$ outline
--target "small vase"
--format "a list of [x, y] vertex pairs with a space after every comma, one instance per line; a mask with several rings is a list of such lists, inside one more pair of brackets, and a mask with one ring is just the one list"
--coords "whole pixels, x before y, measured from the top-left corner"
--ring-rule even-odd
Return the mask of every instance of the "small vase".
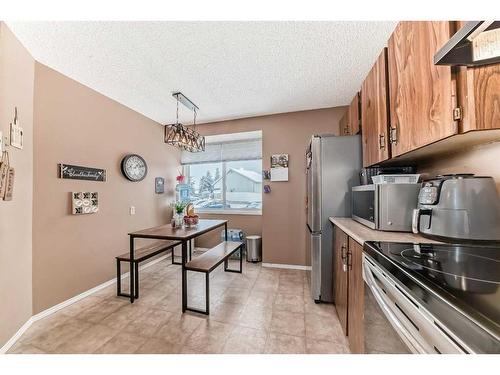
[[174, 216], [176, 227], [182, 227], [183, 225], [183, 214], [181, 213], [176, 213]]

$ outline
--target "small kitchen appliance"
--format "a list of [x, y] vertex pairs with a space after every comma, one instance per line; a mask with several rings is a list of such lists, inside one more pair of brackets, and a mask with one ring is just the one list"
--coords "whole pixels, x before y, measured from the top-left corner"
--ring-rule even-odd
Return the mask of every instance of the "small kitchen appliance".
[[374, 184], [357, 186], [352, 188], [352, 218], [357, 221], [375, 230], [411, 232], [412, 228], [412, 216], [413, 210], [417, 208], [417, 200], [420, 187], [419, 183], [399, 183], [397, 184]]
[[385, 167], [379, 166], [377, 167], [372, 167], [362, 168], [359, 173], [360, 179], [360, 185], [367, 185], [375, 183], [372, 178], [379, 175], [389, 175], [387, 174], [393, 175], [397, 174], [401, 175], [406, 174], [416, 174], [416, 168], [412, 166], [397, 166]]
[[418, 207], [413, 211], [412, 226], [413, 232], [449, 241], [500, 241], [500, 201], [493, 178], [476, 176], [472, 174], [454, 174], [439, 176], [423, 183], [418, 196]]

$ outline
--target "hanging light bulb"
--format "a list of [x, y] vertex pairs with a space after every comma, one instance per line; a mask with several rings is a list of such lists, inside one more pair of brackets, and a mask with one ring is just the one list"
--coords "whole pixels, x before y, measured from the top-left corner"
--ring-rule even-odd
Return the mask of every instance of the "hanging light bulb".
[[[172, 94], [176, 99], [177, 103], [176, 118], [176, 123], [165, 126], [164, 142], [171, 145], [178, 147], [190, 152], [200, 152], [205, 151], [205, 137], [196, 132], [196, 116], [198, 107], [180, 92], [177, 92]], [[179, 122], [179, 101], [192, 111], [194, 116], [192, 129], [185, 126]]]

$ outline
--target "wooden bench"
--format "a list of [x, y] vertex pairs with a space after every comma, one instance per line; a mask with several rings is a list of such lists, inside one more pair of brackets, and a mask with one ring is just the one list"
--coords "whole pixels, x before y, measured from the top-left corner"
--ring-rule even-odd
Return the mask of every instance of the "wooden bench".
[[121, 296], [130, 298], [130, 294], [122, 293], [121, 288], [121, 262], [130, 262], [130, 272], [134, 272], [134, 298], [139, 298], [139, 264], [144, 261], [162, 253], [171, 250], [173, 260], [174, 255], [174, 247], [180, 244], [180, 241], [164, 240], [152, 242], [142, 247], [138, 248], [134, 251], [134, 258], [132, 263], [131, 261], [129, 252], [120, 255], [116, 257], [117, 277], [117, 296]]
[[[186, 307], [186, 310], [188, 310], [209, 315], [209, 274], [224, 261], [224, 271], [229, 272], [242, 273], [242, 262], [243, 256], [242, 249], [244, 245], [242, 242], [225, 241], [207, 251], [201, 255], [193, 259], [185, 264], [185, 270], [205, 273], [206, 291], [206, 309], [204, 310], [194, 308]], [[228, 269], [228, 259], [239, 250], [239, 270]]]

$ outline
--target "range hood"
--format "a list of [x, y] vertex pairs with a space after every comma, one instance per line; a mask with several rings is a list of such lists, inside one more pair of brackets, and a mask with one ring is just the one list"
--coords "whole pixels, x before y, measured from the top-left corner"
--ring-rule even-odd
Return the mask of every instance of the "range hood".
[[477, 66], [500, 63], [500, 21], [469, 21], [462, 28], [455, 33], [452, 37], [434, 56], [434, 65], [440, 65], [463, 66]]

